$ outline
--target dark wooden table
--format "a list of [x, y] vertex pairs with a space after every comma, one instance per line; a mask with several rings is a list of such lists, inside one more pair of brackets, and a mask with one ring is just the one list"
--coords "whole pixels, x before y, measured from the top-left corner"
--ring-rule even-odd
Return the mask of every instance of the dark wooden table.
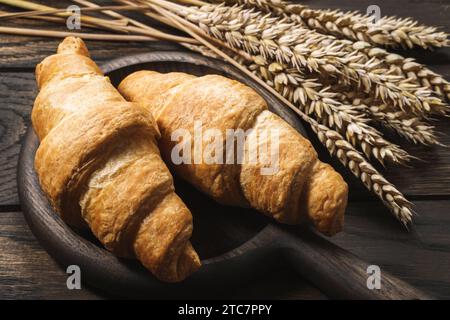
[[[450, 149], [439, 147], [429, 148], [405, 145], [406, 149], [423, 160], [414, 162], [411, 168], [389, 168], [384, 170], [386, 177], [396, 184], [414, 203], [417, 213], [414, 227], [408, 232], [402, 229], [385, 208], [339, 165], [330, 159], [316, 139], [312, 140], [324, 161], [331, 161], [336, 168], [343, 173], [350, 185], [350, 201], [344, 231], [330, 240], [398, 277], [440, 298], [450, 298]], [[0, 35], [0, 299], [23, 298], [65, 299], [106, 298], [104, 294], [88, 287], [71, 291], [66, 288], [66, 274], [42, 248], [29, 230], [23, 217], [17, 193], [16, 176], [17, 161], [23, 135], [30, 124], [30, 113], [36, 93], [34, 66], [46, 56], [53, 53], [59, 41], [55, 39]], [[323, 7], [365, 10], [370, 4], [378, 4], [385, 15], [411, 16], [424, 23], [442, 26], [445, 31], [450, 32], [450, 0], [400, 0], [386, 1], [316, 0], [311, 2], [312, 7]], [[264, 277], [231, 292], [223, 292], [223, 298], [325, 299], [324, 295], [287, 268], [280, 266]], [[120, 43], [87, 41], [93, 59], [100, 63], [116, 57], [155, 50], [167, 50], [180, 49], [176, 45], [168, 43]], [[436, 52], [413, 51], [402, 54], [415, 57], [450, 80], [450, 49], [443, 49]], [[442, 142], [450, 146], [450, 121], [445, 119], [436, 123], [437, 129], [443, 133]], [[43, 23], [23, 21], [21, 25], [39, 28]], [[67, 4], [61, 1], [38, 1], [60, 7]], [[0, 25], [11, 26], [13, 22], [1, 21]]]

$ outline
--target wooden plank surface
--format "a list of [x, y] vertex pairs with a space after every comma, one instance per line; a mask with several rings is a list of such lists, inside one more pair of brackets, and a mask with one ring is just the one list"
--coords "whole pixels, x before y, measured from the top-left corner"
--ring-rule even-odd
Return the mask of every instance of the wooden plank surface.
[[[0, 51], [0, 68], [7, 69], [34, 69], [35, 65], [49, 55], [54, 54], [58, 44], [60, 43], [61, 39], [18, 37], [0, 35], [2, 41]], [[181, 50], [180, 46], [171, 43], [163, 42], [130, 42], [126, 43], [120, 42], [97, 42], [87, 40], [86, 42], [89, 48], [92, 58], [99, 62], [106, 61], [121, 56], [129, 55], [156, 50]], [[31, 27], [35, 26], [32, 23]]]
[[[97, 290], [83, 285], [81, 290], [68, 290], [66, 284], [67, 276], [62, 267], [56, 264], [53, 260], [35, 239], [28, 227], [21, 212], [0, 212], [0, 299], [99, 299], [107, 296]], [[278, 299], [322, 299], [326, 298], [318, 290], [306, 283], [294, 272], [281, 266], [265, 278], [247, 284], [243, 287], [232, 291], [224, 291], [220, 297], [229, 299], [233, 298]]]
[[[418, 214], [414, 228], [411, 233], [403, 232], [378, 201], [366, 201], [373, 199], [355, 179], [345, 173], [350, 185], [352, 202], [350, 203], [344, 232], [332, 239], [335, 243], [420, 288], [431, 292], [440, 298], [450, 298], [450, 215], [450, 148], [426, 148], [415, 146], [405, 146], [411, 153], [421, 158], [425, 162], [415, 162], [411, 168], [389, 168], [384, 171], [386, 176], [414, 201]], [[24, 132], [30, 124], [30, 112], [35, 95], [34, 66], [46, 56], [53, 53], [60, 40], [0, 35], [0, 211], [11, 211], [19, 206], [16, 187], [16, 170], [17, 158]], [[28, 229], [20, 212], [0, 212], [0, 298], [102, 298], [102, 294], [89, 288], [81, 291], [70, 291], [65, 288], [66, 274], [60, 269], [40, 246]], [[366, 9], [369, 5], [378, 4], [384, 14], [406, 16], [412, 16], [424, 23], [442, 26], [445, 31], [450, 32], [450, 3], [446, 0], [407, 0], [385, 1], [362, 0], [356, 1], [311, 0], [302, 2], [318, 8]], [[265, 278], [250, 284], [237, 292], [228, 293], [223, 297], [252, 298], [325, 298], [322, 294], [299, 278], [294, 272], [281, 267]], [[102, 62], [119, 56], [156, 50], [170, 50], [179, 47], [169, 43], [120, 43], [87, 41], [94, 60]], [[446, 48], [432, 53], [420, 50], [400, 53], [416, 58], [450, 80], [450, 49]], [[441, 141], [450, 146], [450, 128], [448, 119], [436, 123], [437, 129], [445, 134]], [[320, 144], [313, 138], [313, 142], [324, 160], [330, 161]], [[65, 1], [40, 1], [61, 7], [71, 2]], [[35, 27], [40, 24], [30, 22], [23, 23]], [[336, 164], [338, 170], [343, 171], [341, 166]], [[2, 22], [2, 26], [14, 24]]]
[[100, 297], [91, 290], [68, 290], [66, 284], [67, 276], [42, 248], [32, 234], [28, 228], [21, 212], [0, 212], [0, 299], [15, 299], [19, 298], [30, 299], [62, 299], [66, 298], [73, 299], [89, 299]]
[[[425, 291], [432, 293], [435, 297], [450, 299], [450, 274], [447, 269], [450, 264], [450, 217], [447, 213], [450, 206], [450, 200], [444, 201], [417, 201], [417, 209], [427, 213], [417, 217], [415, 226], [410, 233], [400, 230], [397, 223], [384, 214], [382, 207], [372, 202], [354, 202], [350, 204], [346, 219], [346, 226], [342, 233], [331, 239], [335, 243], [372, 263], [380, 266], [382, 272], [387, 271]], [[29, 230], [21, 212], [1, 212], [0, 220], [0, 298], [100, 298], [106, 296], [90, 287], [82, 290], [67, 290], [65, 283], [67, 276], [62, 268], [55, 263], [41, 247]], [[325, 298], [322, 294], [305, 282], [293, 271], [280, 265], [269, 274], [253, 281], [238, 290], [224, 291], [221, 298], [290, 299], [321, 299]]]
[[0, 76], [0, 205], [18, 205], [19, 203], [17, 192], [16, 177], [18, 155], [20, 151], [21, 140], [27, 128], [30, 124], [30, 115], [33, 104], [33, 97], [36, 94], [34, 80], [34, 74], [29, 73], [1, 73]]
[[399, 229], [397, 222], [387, 216], [382, 205], [376, 202], [352, 202], [347, 211], [345, 228], [343, 232], [333, 237], [331, 241], [348, 250], [369, 262], [375, 264], [406, 281], [424, 290], [433, 293], [436, 297], [450, 299], [450, 200], [437, 200], [415, 201], [415, 210], [421, 214], [415, 217], [415, 223], [409, 232]]

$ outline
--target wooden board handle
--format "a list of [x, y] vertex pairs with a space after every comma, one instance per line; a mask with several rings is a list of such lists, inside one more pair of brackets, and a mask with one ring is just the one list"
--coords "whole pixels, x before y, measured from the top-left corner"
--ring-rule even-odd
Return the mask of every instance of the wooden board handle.
[[335, 245], [306, 228], [293, 228], [276, 225], [272, 225], [273, 238], [279, 240], [287, 259], [291, 264], [304, 278], [309, 280], [319, 289], [331, 298], [344, 299], [413, 299], [428, 300], [433, 298], [429, 295], [413, 287], [407, 283], [389, 274], [381, 269], [380, 278], [380, 289], [369, 289], [367, 283], [370, 276], [367, 269], [371, 264], [362, 260], [349, 252]]

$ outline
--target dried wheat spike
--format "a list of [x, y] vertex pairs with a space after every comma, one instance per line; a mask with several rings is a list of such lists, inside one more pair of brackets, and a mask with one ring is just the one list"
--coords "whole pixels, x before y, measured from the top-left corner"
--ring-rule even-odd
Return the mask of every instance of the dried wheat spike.
[[211, 1], [209, 2], [217, 3], [224, 2], [228, 4], [237, 4], [244, 5], [249, 8], [255, 7], [265, 12], [272, 12], [282, 14], [284, 13], [284, 8], [286, 4], [284, 0], [226, 0], [224, 1], [220, 0], [216, 0], [218, 1]]
[[[367, 189], [375, 193], [390, 210], [397, 219], [407, 227], [412, 221], [412, 205], [394, 185], [389, 182], [365, 159], [363, 155], [356, 150], [341, 134], [325, 125], [321, 124], [304, 113], [303, 119], [309, 123], [321, 142], [327, 149], [330, 155], [334, 156], [358, 178], [363, 182]], [[294, 93], [290, 92], [283, 87], [276, 84], [279, 82], [273, 79], [273, 70], [257, 64], [254, 64], [248, 67], [258, 76], [286, 97], [293, 98]], [[313, 95], [315, 84], [310, 84], [305, 87], [306, 91], [306, 96], [313, 97]], [[282, 77], [284, 82], [292, 78], [286, 75], [286, 77]], [[306, 84], [315, 82], [306, 80]]]
[[[435, 73], [423, 65], [418, 63], [413, 58], [405, 58], [398, 54], [391, 53], [382, 48], [374, 47], [368, 43], [363, 41], [352, 42], [347, 40], [342, 40], [343, 45], [342, 50], [350, 54], [358, 52], [359, 59], [358, 63], [363, 64], [372, 64], [377, 69], [371, 69], [373, 74], [379, 74], [399, 76], [402, 80], [397, 84], [401, 87], [404, 86], [406, 91], [411, 92], [424, 102], [427, 100], [433, 101], [430, 108], [425, 112], [442, 116], [448, 115], [450, 108], [443, 100], [450, 100], [450, 84], [441, 76]], [[425, 98], [427, 96], [431, 97], [429, 99]]]
[[314, 79], [309, 78], [305, 78], [294, 69], [289, 69], [276, 62], [268, 64], [262, 56], [255, 57], [254, 65], [249, 66], [249, 69], [253, 71], [286, 98], [306, 113], [314, 117], [321, 123], [343, 134], [354, 146], [358, 147], [365, 153], [368, 158], [374, 158], [384, 165], [387, 162], [402, 164], [408, 162], [412, 157], [404, 150], [398, 146], [384, 139], [381, 133], [369, 125], [370, 119], [365, 111], [366, 106], [350, 105], [345, 105], [336, 100], [337, 94], [324, 87]]
[[252, 55], [260, 55], [265, 58], [288, 64], [302, 72], [315, 72], [335, 77], [342, 84], [352, 84], [368, 93], [372, 94], [374, 98], [390, 104], [401, 110], [423, 116], [435, 110], [445, 108], [445, 104], [428, 89], [420, 87], [401, 76], [384, 73], [377, 58], [373, 58], [367, 61], [358, 51], [348, 52], [344, 49], [349, 47], [349, 41], [340, 40], [301, 27], [285, 18], [264, 15], [260, 12], [252, 10], [245, 10], [238, 6], [228, 7], [223, 5], [211, 6], [193, 7], [187, 12], [179, 12], [212, 36], [228, 43], [231, 47], [243, 50]]
[[344, 103], [356, 105], [360, 108], [364, 106], [366, 112], [371, 119], [379, 123], [384, 127], [396, 132], [400, 136], [416, 144], [429, 145], [442, 145], [438, 140], [433, 126], [427, 123], [421, 118], [409, 114], [402, 111], [392, 111], [389, 106], [378, 101], [375, 101], [369, 97], [360, 98], [356, 92], [350, 92], [340, 89], [341, 94], [338, 99]]
[[[390, 53], [383, 49], [377, 47], [373, 47], [374, 43], [370, 44], [364, 37], [351, 38], [357, 42], [355, 43], [348, 42], [354, 48], [348, 52], [356, 50], [370, 58], [364, 61], [366, 62], [373, 57], [380, 58], [375, 62], [385, 63], [388, 67], [392, 65], [396, 66], [394, 74], [403, 76], [412, 80], [416, 80], [419, 85], [427, 89], [431, 89], [438, 95], [445, 98], [450, 102], [450, 83], [441, 76], [432, 71], [423, 65], [419, 64], [413, 58], [405, 58], [397, 54]], [[284, 1], [276, 0], [231, 0], [227, 2], [244, 4], [248, 7], [255, 7], [267, 12], [271, 12], [279, 14], [285, 14], [286, 12], [298, 10], [299, 5], [291, 5]], [[289, 15], [290, 19], [304, 25], [304, 21], [296, 15]], [[437, 114], [444, 114], [448, 111], [438, 107]], [[391, 71], [387, 70], [386, 74], [393, 74]]]
[[389, 52], [381, 48], [375, 47], [364, 41], [358, 41], [351, 44], [351, 48], [347, 50], [355, 50], [366, 55], [367, 59], [377, 58], [384, 66], [387, 73], [401, 75], [407, 78], [412, 79], [417, 81], [417, 83], [424, 87], [433, 90], [438, 95], [445, 98], [450, 102], [450, 83], [441, 76], [428, 68], [424, 65], [417, 62], [412, 58], [406, 58], [398, 54]]
[[337, 132], [310, 119], [309, 123], [321, 142], [327, 149], [332, 156], [336, 156], [343, 165], [350, 169], [353, 174], [360, 179], [367, 188], [375, 193], [391, 211], [396, 218], [406, 226], [411, 223], [413, 214], [412, 205], [395, 186], [388, 181], [348, 142]]
[[434, 129], [434, 127], [426, 123], [421, 119], [417, 117], [411, 117], [403, 112], [402, 111], [394, 112], [389, 112], [379, 111], [383, 109], [383, 105], [381, 106], [373, 106], [369, 108], [372, 118], [380, 123], [385, 127], [395, 132], [404, 138], [416, 144], [429, 145], [439, 145], [443, 146], [437, 139]]
[[338, 10], [330, 10], [312, 9], [304, 5], [294, 4], [288, 1], [272, 0], [227, 0], [227, 2], [243, 4], [249, 7], [256, 7], [262, 10], [289, 15], [293, 19], [319, 32], [356, 41], [362, 40], [377, 46], [397, 47], [408, 48], [420, 47], [426, 49], [444, 47], [449, 46], [448, 34], [444, 32], [439, 32], [436, 27], [422, 25], [410, 18], [403, 18], [388, 16], [383, 17], [376, 22], [370, 16], [355, 11], [349, 12], [345, 12]]

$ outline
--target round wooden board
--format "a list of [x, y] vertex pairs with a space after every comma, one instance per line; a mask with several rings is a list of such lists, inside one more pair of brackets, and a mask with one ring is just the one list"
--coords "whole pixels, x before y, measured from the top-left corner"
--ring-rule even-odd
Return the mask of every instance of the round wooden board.
[[[104, 249], [91, 234], [77, 232], [66, 225], [52, 209], [41, 189], [34, 168], [34, 158], [39, 142], [32, 128], [28, 129], [22, 148], [18, 168], [18, 182], [20, 199], [26, 219], [32, 231], [46, 249], [64, 269], [71, 265], [79, 266], [82, 273], [82, 281], [111, 294], [124, 297], [155, 298], [167, 296], [176, 297], [191, 297], [195, 295], [208, 297], [216, 291], [220, 292], [226, 287], [237, 285], [267, 271], [279, 257], [280, 253], [269, 243], [273, 243], [273, 233], [263, 231], [269, 223], [267, 219], [253, 210], [222, 206], [216, 203], [184, 182], [176, 179], [176, 190], [192, 211], [194, 218], [194, 231], [192, 241], [202, 260], [203, 267], [186, 281], [178, 284], [161, 283], [136, 261], [119, 259]], [[305, 131], [297, 116], [283, 105], [254, 81], [242, 75], [237, 69], [220, 61], [185, 52], [152, 52], [150, 53], [116, 59], [101, 66], [105, 73], [116, 86], [126, 76], [134, 71], [146, 69], [162, 72], [180, 71], [196, 75], [219, 74], [238, 80], [250, 86], [263, 96], [272, 111], [278, 114], [300, 132], [305, 135]]]

